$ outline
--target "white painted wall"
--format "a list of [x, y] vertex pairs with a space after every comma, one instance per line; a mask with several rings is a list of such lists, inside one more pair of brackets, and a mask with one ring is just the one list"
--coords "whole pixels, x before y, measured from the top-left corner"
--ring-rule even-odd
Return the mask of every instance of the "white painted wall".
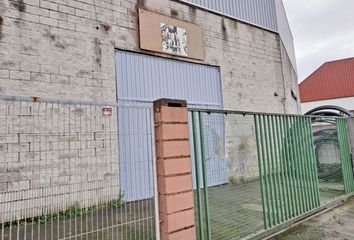
[[311, 102], [301, 103], [301, 109], [303, 114], [304, 114], [310, 110], [311, 110], [317, 107], [325, 105], [334, 105], [342, 107], [348, 110], [354, 110], [354, 97], [350, 97], [346, 98], [342, 98], [326, 100], [315, 101]]

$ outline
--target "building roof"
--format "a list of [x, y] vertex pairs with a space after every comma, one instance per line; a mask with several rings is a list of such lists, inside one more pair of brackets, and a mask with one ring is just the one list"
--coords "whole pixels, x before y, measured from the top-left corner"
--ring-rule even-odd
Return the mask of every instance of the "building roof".
[[328, 62], [324, 64], [313, 73], [299, 85], [300, 89], [301, 103], [308, 102], [323, 100], [342, 98], [354, 96], [354, 57], [352, 58], [345, 59]]

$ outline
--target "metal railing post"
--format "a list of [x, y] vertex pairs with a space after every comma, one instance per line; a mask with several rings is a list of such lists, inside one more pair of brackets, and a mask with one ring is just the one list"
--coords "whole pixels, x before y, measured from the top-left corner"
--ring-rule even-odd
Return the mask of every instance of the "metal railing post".
[[193, 135], [194, 155], [195, 162], [196, 182], [197, 193], [198, 209], [199, 233], [200, 239], [200, 240], [204, 240], [204, 232], [203, 217], [202, 198], [200, 182], [200, 171], [199, 158], [198, 149], [197, 132], [196, 121], [195, 117], [196, 113], [192, 111], [191, 113], [192, 115], [192, 125]]
[[201, 112], [198, 112], [199, 120], [199, 129], [201, 146], [202, 162], [203, 179], [204, 195], [205, 212], [206, 220], [207, 240], [212, 240], [211, 237], [211, 230], [210, 217], [208, 189], [208, 182], [206, 166], [205, 146], [203, 130], [203, 121]]
[[154, 132], [155, 127], [154, 114], [152, 110], [150, 110], [150, 114], [152, 134], [152, 150], [153, 170], [153, 174], [154, 188], [154, 192], [155, 198], [154, 196], [155, 216], [155, 222], [156, 240], [160, 240], [160, 225], [159, 206], [159, 201], [158, 196], [159, 196], [157, 179], [158, 179], [157, 165], [157, 161], [155, 144], [155, 130]]

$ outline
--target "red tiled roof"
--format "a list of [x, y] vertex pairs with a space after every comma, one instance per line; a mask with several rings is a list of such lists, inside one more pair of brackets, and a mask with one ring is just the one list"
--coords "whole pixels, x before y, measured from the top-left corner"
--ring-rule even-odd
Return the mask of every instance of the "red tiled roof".
[[354, 96], [354, 57], [351, 58], [340, 60], [325, 63], [318, 69], [313, 73], [299, 85], [300, 89], [301, 102], [308, 102], [322, 100], [339, 98], [350, 97]]

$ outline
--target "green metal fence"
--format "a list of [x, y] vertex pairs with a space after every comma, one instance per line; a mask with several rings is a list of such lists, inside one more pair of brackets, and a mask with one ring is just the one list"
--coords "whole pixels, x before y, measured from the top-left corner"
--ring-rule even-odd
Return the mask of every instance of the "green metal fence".
[[[201, 239], [204, 239], [205, 232], [204, 227], [203, 202], [203, 198], [202, 193], [201, 186], [208, 186], [208, 182], [206, 172], [205, 149], [204, 138], [203, 131], [198, 130], [196, 125], [203, 126], [202, 118], [199, 112], [197, 116], [194, 112], [192, 115], [193, 141], [195, 157], [196, 188], [197, 196], [198, 214], [197, 218], [199, 221], [198, 228], [198, 232]], [[204, 192], [205, 217], [206, 221], [206, 234], [208, 237], [208, 239], [211, 239], [211, 235], [209, 210], [208, 187], [205, 187], [203, 192]], [[197, 140], [198, 136], [200, 139], [201, 153], [201, 157], [204, 161], [199, 162], [200, 157], [198, 155], [198, 145]], [[201, 184], [200, 179], [200, 173], [202, 169], [202, 178], [203, 184]], [[201, 170], [199, 169], [201, 164]]]
[[198, 239], [207, 240], [241, 239], [260, 236], [269, 230], [273, 230], [310, 212], [317, 211], [319, 207], [354, 191], [354, 183], [346, 119], [290, 115], [268, 114], [211, 110], [190, 110], [191, 143], [195, 194], [196, 220]]
[[337, 119], [336, 122], [338, 135], [339, 145], [341, 160], [342, 170], [344, 185], [345, 193], [348, 194], [354, 192], [354, 181], [352, 167], [352, 161], [350, 151], [350, 149], [348, 131], [349, 133], [346, 119]]
[[267, 229], [278, 225], [315, 208], [320, 206], [318, 186], [318, 181], [311, 128], [311, 119], [304, 117], [299, 117], [263, 115], [255, 115], [255, 121], [257, 136], [257, 142], [260, 171], [260, 180], [261, 184], [265, 227]]
[[312, 120], [312, 125], [314, 141], [316, 161], [318, 173], [319, 187], [321, 203], [322, 205], [331, 202], [337, 198], [341, 196], [345, 195], [341, 160], [339, 139], [338, 134], [336, 122], [336, 118], [326, 117], [313, 117]]
[[248, 236], [264, 230], [262, 201], [259, 180], [259, 175], [256, 146], [256, 139], [253, 116], [249, 115], [246, 116], [233, 114], [226, 115], [215, 112], [207, 113], [195, 111], [191, 113], [191, 127], [193, 130], [191, 137], [193, 143], [192, 151], [192, 155], [194, 159], [195, 199], [197, 226], [199, 239], [231, 239]]

